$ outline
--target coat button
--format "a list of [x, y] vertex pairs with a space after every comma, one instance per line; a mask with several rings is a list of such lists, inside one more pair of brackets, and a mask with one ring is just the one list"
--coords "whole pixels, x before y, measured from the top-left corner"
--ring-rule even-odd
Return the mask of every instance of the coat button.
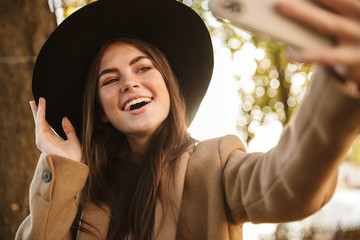
[[45, 171], [42, 176], [42, 178], [45, 182], [49, 182], [51, 179], [52, 175], [50, 171]]

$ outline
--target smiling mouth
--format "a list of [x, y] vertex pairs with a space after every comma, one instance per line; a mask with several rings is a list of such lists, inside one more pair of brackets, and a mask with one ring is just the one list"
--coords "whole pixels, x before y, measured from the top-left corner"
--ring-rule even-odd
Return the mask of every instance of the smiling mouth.
[[130, 101], [124, 106], [123, 110], [125, 111], [129, 111], [133, 110], [138, 109], [146, 105], [152, 101], [154, 99], [150, 98], [139, 98]]

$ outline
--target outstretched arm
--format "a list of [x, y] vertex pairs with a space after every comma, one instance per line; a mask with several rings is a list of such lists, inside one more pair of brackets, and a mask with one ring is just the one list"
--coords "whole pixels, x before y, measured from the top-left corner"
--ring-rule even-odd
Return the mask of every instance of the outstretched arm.
[[343, 160], [352, 142], [360, 131], [360, 2], [356, 0], [315, 0], [321, 7], [310, 4], [306, 1], [295, 1], [285, 0], [278, 4], [278, 10], [283, 14], [333, 38], [335, 42], [333, 46], [317, 50], [288, 51], [288, 56], [294, 60], [322, 65], [313, 80], [309, 92], [302, 103], [293, 122], [285, 128], [277, 147], [266, 153], [246, 153], [239, 151], [234, 152], [229, 158], [224, 171], [224, 179], [227, 199], [233, 220], [239, 224], [249, 220], [256, 223], [265, 222], [281, 222], [301, 219], [320, 209], [330, 198], [336, 186], [337, 168]]
[[322, 69], [315, 74], [308, 94], [304, 99], [297, 113], [294, 121], [285, 127], [278, 145], [267, 153], [247, 153], [240, 151], [233, 152], [228, 159], [224, 172], [224, 178], [226, 197], [233, 220], [237, 223], [251, 221], [255, 223], [272, 222], [282, 222], [298, 220], [308, 216], [321, 208], [331, 197], [335, 189], [337, 177], [337, 170], [353, 141], [360, 132], [360, 99], [350, 97], [337, 87], [333, 76]]

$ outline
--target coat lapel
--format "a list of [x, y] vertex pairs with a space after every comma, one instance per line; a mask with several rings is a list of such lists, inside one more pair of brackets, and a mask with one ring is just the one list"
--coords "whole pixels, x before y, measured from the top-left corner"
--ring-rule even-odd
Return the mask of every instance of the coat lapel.
[[168, 204], [166, 213], [163, 217], [163, 210], [160, 201], [158, 200], [156, 205], [155, 214], [155, 224], [154, 235], [156, 240], [169, 240], [176, 239], [178, 218], [182, 200], [184, 185], [185, 176], [188, 163], [191, 153], [191, 149], [183, 154], [177, 162], [174, 175], [174, 184], [168, 183], [165, 180], [161, 182], [168, 184], [171, 184], [169, 188], [167, 199], [170, 199], [170, 204]]

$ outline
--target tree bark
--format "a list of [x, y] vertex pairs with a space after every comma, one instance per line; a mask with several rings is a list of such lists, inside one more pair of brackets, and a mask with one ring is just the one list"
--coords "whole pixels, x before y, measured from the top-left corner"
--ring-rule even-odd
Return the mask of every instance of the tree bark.
[[31, 111], [28, 103], [32, 98], [31, 84], [32, 74], [35, 58], [44, 42], [56, 25], [55, 15], [50, 12], [47, 0], [1, 0], [0, 5], [0, 107], [0, 211], [0, 239], [14, 239], [15, 233], [19, 225], [29, 212], [28, 201], [28, 191], [39, 153], [35, 145], [34, 130], [34, 124]]

